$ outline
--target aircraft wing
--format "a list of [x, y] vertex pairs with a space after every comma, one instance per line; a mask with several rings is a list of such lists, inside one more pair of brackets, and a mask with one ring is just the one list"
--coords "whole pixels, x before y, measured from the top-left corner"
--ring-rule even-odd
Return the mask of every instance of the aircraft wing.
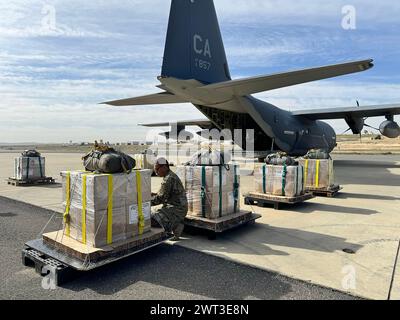
[[298, 116], [302, 116], [312, 120], [344, 119], [344, 118], [349, 116], [361, 118], [366, 117], [373, 117], [391, 115], [396, 115], [400, 114], [400, 104], [393, 104], [391, 105], [381, 105], [358, 107], [352, 107], [332, 108], [316, 109], [312, 110], [296, 111], [292, 112], [293, 115]]
[[195, 120], [183, 121], [171, 122], [158, 123], [146, 124], [139, 124], [140, 126], [151, 127], [165, 127], [173, 125], [182, 126], [198, 126], [204, 129], [210, 128], [214, 127], [211, 121], [207, 120], [201, 120], [203, 119], [199, 120]]
[[139, 97], [131, 98], [120, 100], [105, 102], [101, 104], [106, 104], [114, 106], [122, 106], [145, 105], [150, 105], [165, 104], [184, 103], [189, 102], [171, 93], [167, 92], [160, 92], [162, 93], [153, 94]]
[[373, 59], [365, 60], [327, 66], [288, 72], [256, 77], [227, 81], [204, 86], [199, 89], [202, 89], [239, 96], [243, 96], [295, 85], [344, 75], [364, 71], [373, 67]]

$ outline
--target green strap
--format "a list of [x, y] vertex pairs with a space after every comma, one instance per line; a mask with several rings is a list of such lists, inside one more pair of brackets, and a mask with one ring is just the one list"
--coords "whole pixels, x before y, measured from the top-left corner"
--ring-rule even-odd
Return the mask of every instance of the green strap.
[[238, 208], [239, 190], [239, 185], [237, 175], [237, 165], [234, 165], [234, 213], [236, 213]]
[[263, 170], [263, 192], [265, 195], [266, 191], [266, 165], [263, 165], [262, 172]]
[[43, 178], [42, 165], [41, 161], [41, 157], [39, 155], [38, 159], [39, 161], [40, 173], [40, 177]]
[[205, 217], [206, 215], [206, 168], [204, 167], [202, 167], [202, 181], [201, 192], [202, 210], [202, 216]]
[[26, 174], [26, 180], [30, 179], [29, 178], [29, 166], [30, 162], [29, 164], [30, 160], [30, 159], [31, 158], [27, 157], [27, 161]]
[[282, 195], [284, 196], [286, 195], [285, 191], [286, 185], [287, 167], [285, 163], [283, 167], [282, 180]]
[[219, 217], [222, 217], [222, 166], [219, 166]]

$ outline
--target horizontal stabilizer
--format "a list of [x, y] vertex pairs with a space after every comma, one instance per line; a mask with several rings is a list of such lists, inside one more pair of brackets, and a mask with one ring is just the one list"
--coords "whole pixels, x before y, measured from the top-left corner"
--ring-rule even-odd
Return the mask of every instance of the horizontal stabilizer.
[[222, 82], [205, 86], [200, 89], [229, 94], [237, 96], [244, 96], [252, 94], [276, 89], [305, 83], [344, 75], [364, 71], [373, 67], [373, 60], [366, 60], [333, 65], [302, 70], [256, 77], [234, 80]]
[[199, 120], [190, 120], [186, 121], [168, 122], [159, 123], [145, 124], [139, 124], [140, 126], [151, 127], [166, 127], [174, 125], [186, 127], [187, 126], [198, 126], [205, 129], [205, 128], [209, 128], [213, 126], [211, 121], [207, 120], [203, 120], [201, 119]]
[[112, 101], [101, 103], [114, 106], [124, 106], [145, 105], [169, 104], [180, 103], [184, 103], [189, 102], [181, 98], [180, 98], [173, 94], [166, 92], [159, 93], [145, 96]]

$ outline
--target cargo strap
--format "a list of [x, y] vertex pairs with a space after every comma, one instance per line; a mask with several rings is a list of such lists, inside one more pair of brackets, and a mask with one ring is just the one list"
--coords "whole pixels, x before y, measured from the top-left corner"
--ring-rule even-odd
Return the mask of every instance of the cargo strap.
[[143, 213], [143, 204], [141, 182], [142, 178], [141, 173], [140, 171], [136, 171], [137, 180], [136, 178], [137, 186], [137, 190], [138, 210], [138, 219], [139, 231], [139, 235], [142, 235], [144, 231], [145, 223], [145, 219]]
[[286, 189], [286, 185], [287, 169], [287, 165], [285, 164], [283, 165], [282, 180], [282, 195], [285, 196], [286, 196], [285, 187]]
[[206, 215], [206, 167], [202, 167], [202, 180], [201, 193], [202, 211], [202, 216], [205, 217]]
[[26, 180], [29, 180], [29, 171], [30, 163], [30, 159], [31, 158], [27, 157], [27, 161], [26, 172]]
[[307, 186], [307, 184], [308, 172], [309, 160], [308, 159], [305, 161], [304, 174], [304, 188], [308, 187]]
[[234, 200], [234, 210], [235, 214], [238, 210], [239, 190], [238, 175], [237, 169], [239, 167], [236, 165], [234, 165]]
[[85, 244], [87, 243], [86, 228], [86, 216], [87, 196], [86, 198], [87, 192], [87, 175], [83, 175], [82, 178], [82, 243]]
[[112, 244], [112, 229], [113, 219], [112, 221], [113, 215], [113, 177], [112, 175], [108, 175], [108, 201], [107, 220], [107, 243], [108, 245]]
[[40, 156], [38, 157], [40, 172], [40, 177], [43, 178], [44, 177], [43, 174], [42, 166], [41, 157]]
[[263, 183], [263, 192], [265, 195], [266, 191], [266, 165], [263, 165], [262, 169], [263, 177], [262, 179]]
[[138, 157], [139, 161], [138, 160], [139, 164], [138, 168], [143, 169], [144, 169], [144, 155], [143, 158], [140, 154]]
[[71, 206], [70, 187], [71, 181], [70, 172], [67, 172], [66, 175], [66, 208], [63, 217], [65, 225], [65, 232], [66, 236], [70, 236], [70, 204]]
[[219, 169], [219, 217], [222, 217], [222, 205], [223, 207], [222, 198], [222, 173], [222, 167], [220, 164]]
[[295, 184], [295, 194], [297, 197], [298, 193], [298, 184], [299, 172], [299, 168], [297, 165], [296, 169]]
[[315, 187], [318, 188], [319, 188], [319, 181], [320, 165], [320, 160], [317, 160], [316, 163], [316, 170], [315, 183]]

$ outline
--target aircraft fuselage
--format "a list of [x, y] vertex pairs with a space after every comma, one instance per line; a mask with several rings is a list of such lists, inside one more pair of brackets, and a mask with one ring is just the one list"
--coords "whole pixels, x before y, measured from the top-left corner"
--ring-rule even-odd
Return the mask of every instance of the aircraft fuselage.
[[[253, 143], [254, 151], [259, 152], [267, 152], [272, 149], [283, 151], [290, 155], [297, 156], [305, 155], [311, 149], [324, 149], [330, 152], [336, 147], [336, 135], [334, 130], [331, 126], [324, 122], [320, 121], [311, 120], [301, 116], [295, 116], [290, 112], [281, 109], [269, 103], [255, 98], [251, 96], [240, 98], [237, 103], [240, 103], [242, 108], [246, 110], [247, 114], [238, 113], [213, 109], [212, 106], [196, 106], [209, 120], [213, 122], [218, 129], [228, 129], [233, 130], [237, 129], [246, 130], [254, 130], [254, 139]], [[234, 141], [247, 151], [249, 143], [245, 137], [242, 141]]]

